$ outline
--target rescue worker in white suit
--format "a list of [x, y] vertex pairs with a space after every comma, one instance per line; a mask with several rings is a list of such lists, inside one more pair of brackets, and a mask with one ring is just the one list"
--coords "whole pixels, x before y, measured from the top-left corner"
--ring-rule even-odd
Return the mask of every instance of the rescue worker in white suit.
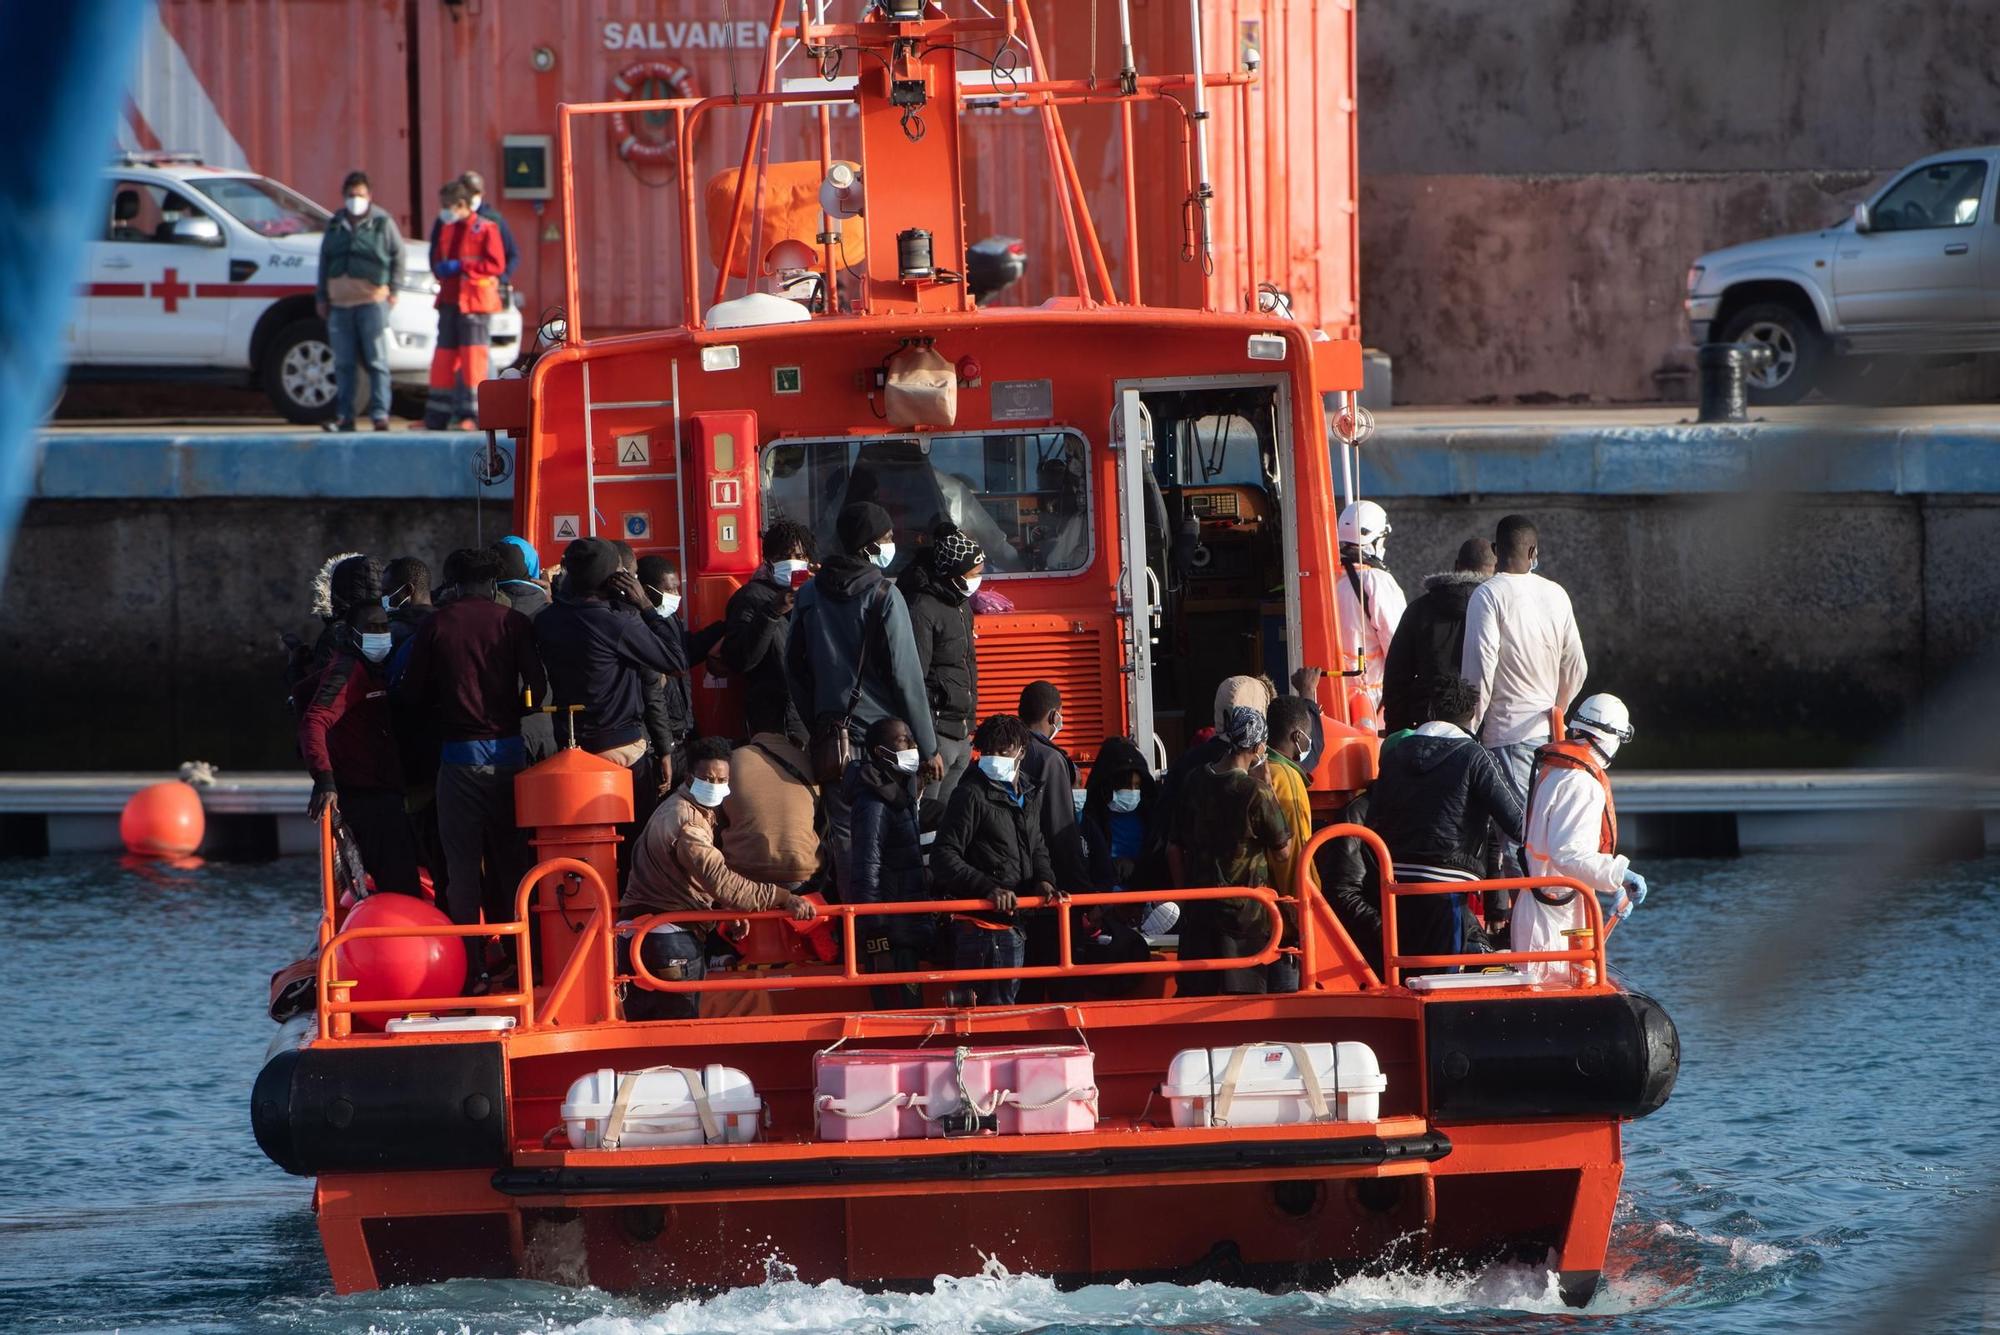
[[1393, 530], [1381, 505], [1365, 500], [1349, 504], [1338, 520], [1341, 570], [1336, 586], [1336, 602], [1342, 639], [1340, 671], [1364, 690], [1379, 719], [1387, 652], [1406, 608], [1406, 596], [1385, 565], [1387, 535]]
[[[1568, 877], [1581, 883], [1605, 901], [1605, 927], [1629, 915], [1646, 898], [1647, 883], [1617, 851], [1616, 817], [1607, 770], [1619, 748], [1633, 736], [1628, 709], [1616, 695], [1596, 694], [1583, 701], [1572, 716], [1567, 740], [1546, 745], [1536, 753], [1525, 824], [1523, 851], [1527, 877]], [[1563, 932], [1590, 925], [1580, 892], [1536, 889], [1520, 893], [1511, 918], [1511, 946], [1514, 951], [1538, 952], [1574, 949], [1576, 943]], [[1575, 966], [1561, 962], [1528, 963], [1520, 967], [1534, 982], [1562, 984], [1576, 982]]]

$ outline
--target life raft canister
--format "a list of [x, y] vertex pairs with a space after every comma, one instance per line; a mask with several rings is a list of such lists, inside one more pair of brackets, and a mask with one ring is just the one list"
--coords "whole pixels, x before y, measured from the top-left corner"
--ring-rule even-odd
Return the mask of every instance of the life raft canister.
[[[1565, 768], [1585, 771], [1593, 776], [1603, 791], [1604, 803], [1601, 821], [1599, 852], [1606, 855], [1615, 854], [1617, 846], [1617, 827], [1614, 799], [1608, 775], [1587, 740], [1569, 740], [1545, 744], [1536, 750], [1528, 800], [1524, 808], [1524, 829], [1532, 814], [1535, 798], [1544, 774], [1549, 768]], [[1547, 891], [1537, 888], [1531, 891], [1539, 901], [1555, 906], [1566, 905], [1574, 899], [1575, 891]]]
[[[611, 139], [618, 157], [629, 162], [653, 165], [672, 164], [678, 149], [673, 137], [671, 116], [660, 113], [656, 124], [647, 113], [636, 114], [620, 109], [609, 117]], [[633, 63], [620, 70], [612, 79], [613, 100], [638, 101], [699, 96], [690, 69], [672, 61], [651, 60]]]

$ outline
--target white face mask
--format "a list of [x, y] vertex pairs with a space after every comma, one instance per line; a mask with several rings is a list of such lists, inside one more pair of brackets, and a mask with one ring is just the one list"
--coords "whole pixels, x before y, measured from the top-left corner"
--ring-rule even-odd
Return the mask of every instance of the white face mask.
[[681, 605], [681, 594], [662, 594], [660, 604], [650, 610], [662, 618], [671, 618], [678, 610]]
[[1118, 789], [1111, 794], [1109, 804], [1112, 811], [1129, 814], [1138, 810], [1142, 796], [1142, 789]]
[[350, 215], [358, 218], [365, 215], [369, 210], [370, 202], [367, 196], [348, 196], [345, 200], [345, 205]]
[[386, 631], [377, 633], [364, 632], [359, 637], [361, 654], [371, 662], [380, 662], [389, 655], [392, 645], [392, 634]]
[[1018, 757], [998, 755], [984, 755], [978, 761], [979, 767], [988, 778], [1004, 786], [1012, 786], [1016, 779], [1018, 764]]
[[909, 748], [893, 752], [897, 768], [904, 773], [916, 773], [920, 766], [920, 757], [917, 748]]
[[771, 582], [784, 589], [794, 589], [799, 582], [798, 576], [810, 574], [810, 563], [802, 559], [787, 559], [770, 563]]
[[887, 569], [895, 559], [897, 548], [895, 542], [884, 542], [877, 545], [877, 550], [871, 560], [878, 568]]
[[448, 226], [456, 222], [457, 219], [452, 211], [446, 210], [440, 212], [437, 219], [439, 224], [443, 226]]
[[983, 582], [983, 576], [971, 576], [963, 578], [962, 582], [966, 596], [970, 597], [977, 592]]
[[720, 783], [698, 779], [690, 780], [689, 791], [691, 799], [697, 804], [705, 808], [712, 809], [719, 807], [730, 793], [730, 786], [727, 782]]
[[1539, 566], [1539, 561], [1538, 556], [1531, 559], [1528, 569], [1528, 573], [1537, 573]]
[[1306, 766], [1312, 753], [1312, 743], [1308, 735], [1302, 735], [1295, 732], [1294, 736], [1298, 737], [1300, 746], [1299, 763], [1301, 767]]
[[482, 205], [483, 201], [483, 195], [475, 195], [471, 197], [469, 204], [471, 211], [476, 214]]

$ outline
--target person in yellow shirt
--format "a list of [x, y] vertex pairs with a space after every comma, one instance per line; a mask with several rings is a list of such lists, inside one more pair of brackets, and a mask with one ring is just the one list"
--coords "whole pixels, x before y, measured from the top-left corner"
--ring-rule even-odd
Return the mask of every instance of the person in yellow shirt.
[[[1294, 887], [1295, 863], [1313, 832], [1307, 770], [1312, 744], [1312, 721], [1310, 704], [1301, 696], [1287, 695], [1273, 698], [1268, 711], [1269, 736], [1267, 778], [1291, 834], [1290, 855], [1272, 867], [1278, 890], [1290, 894]], [[1319, 887], [1317, 868], [1310, 868], [1307, 875], [1316, 891]]]

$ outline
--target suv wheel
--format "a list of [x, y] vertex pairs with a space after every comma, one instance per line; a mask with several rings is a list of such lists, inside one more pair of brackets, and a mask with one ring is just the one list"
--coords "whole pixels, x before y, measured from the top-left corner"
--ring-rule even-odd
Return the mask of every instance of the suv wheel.
[[1773, 355], [1770, 366], [1746, 376], [1747, 398], [1752, 405], [1779, 406], [1800, 402], [1817, 384], [1828, 344], [1813, 317], [1778, 301], [1751, 304], [1736, 313], [1723, 329], [1720, 340], [1768, 347]]
[[324, 324], [316, 319], [301, 319], [283, 328], [273, 341], [262, 367], [263, 387], [276, 410], [289, 421], [302, 424], [321, 423], [333, 414], [335, 389], [333, 353]]

